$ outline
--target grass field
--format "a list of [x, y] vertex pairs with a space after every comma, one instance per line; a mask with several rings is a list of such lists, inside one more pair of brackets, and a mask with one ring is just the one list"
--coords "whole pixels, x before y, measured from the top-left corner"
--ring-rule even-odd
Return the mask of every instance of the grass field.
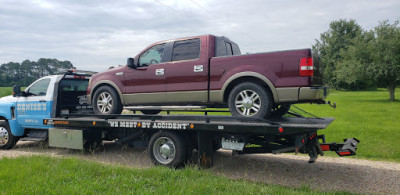
[[0, 159], [0, 194], [347, 194], [338, 192], [320, 192], [311, 190], [307, 187], [297, 189], [240, 180], [232, 180], [222, 177], [216, 176], [206, 171], [198, 171], [198, 169], [191, 167], [179, 170], [175, 170], [161, 167], [156, 167], [148, 169], [135, 169], [112, 165], [108, 165], [72, 158], [55, 158], [39, 156], [32, 157], [21, 157], [13, 159], [4, 158]]
[[7, 96], [7, 95], [11, 95], [12, 89], [12, 87], [0, 87], [0, 97]]
[[[400, 101], [396, 101], [392, 102], [388, 101], [389, 97], [387, 90], [382, 89], [375, 91], [345, 92], [335, 91], [328, 95], [328, 99], [337, 103], [337, 109], [332, 109], [325, 105], [300, 105], [299, 107], [320, 117], [334, 117], [335, 121], [325, 130], [319, 132], [325, 134], [328, 142], [340, 142], [342, 138], [349, 138], [353, 137], [357, 138], [361, 141], [358, 148], [357, 154], [356, 158], [362, 158], [400, 162], [400, 144], [398, 144], [400, 140]], [[396, 97], [400, 99], [400, 89], [397, 89]]]

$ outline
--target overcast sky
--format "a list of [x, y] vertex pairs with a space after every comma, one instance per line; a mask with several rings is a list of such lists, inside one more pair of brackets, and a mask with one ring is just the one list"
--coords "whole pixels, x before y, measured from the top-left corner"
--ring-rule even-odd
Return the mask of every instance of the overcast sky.
[[246, 0], [134, 0], [128, 1], [120, 0], [116, 1], [96, 0], [0, 0], [0, 64], [11, 62], [21, 62], [26, 59], [37, 61], [40, 58], [56, 58], [60, 60], [69, 60], [79, 69], [98, 71], [106, 70], [108, 67], [126, 64], [126, 58], [134, 56], [148, 45], [158, 41], [176, 38], [206, 34], [223, 35], [238, 43], [243, 53], [248, 53], [278, 50], [308, 48], [312, 46], [321, 33], [328, 30], [330, 21], [342, 19], [353, 19], [365, 29], [373, 29], [380, 21], [388, 19], [392, 22], [400, 17], [400, 0], [394, 0]]

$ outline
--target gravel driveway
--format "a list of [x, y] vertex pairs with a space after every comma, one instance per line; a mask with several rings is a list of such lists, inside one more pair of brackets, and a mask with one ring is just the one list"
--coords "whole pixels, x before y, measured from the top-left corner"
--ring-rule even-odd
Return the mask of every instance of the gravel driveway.
[[[316, 163], [309, 165], [307, 156], [258, 154], [235, 156], [231, 156], [231, 152], [223, 150], [218, 150], [214, 157], [214, 167], [208, 171], [234, 179], [242, 178], [248, 180], [294, 187], [308, 186], [312, 189], [317, 189], [327, 191], [345, 191], [357, 193], [400, 194], [400, 163], [381, 162], [346, 158], [319, 157]], [[112, 142], [108, 142], [96, 152], [83, 154], [82, 152], [73, 150], [52, 148], [33, 142], [19, 142], [14, 149], [5, 151], [0, 151], [0, 157], [14, 157], [26, 155], [72, 156], [105, 163], [117, 164], [139, 168], [144, 168], [152, 166], [146, 151], [120, 146]], [[196, 164], [196, 153], [192, 159], [192, 163]]]

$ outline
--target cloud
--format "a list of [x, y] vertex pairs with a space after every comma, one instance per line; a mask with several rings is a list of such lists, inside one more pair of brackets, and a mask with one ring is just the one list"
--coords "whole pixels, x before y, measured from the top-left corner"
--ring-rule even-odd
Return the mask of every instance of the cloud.
[[385, 0], [377, 2], [372, 0], [339, 1], [302, 0], [296, 1], [260, 0], [240, 0], [236, 1], [220, 0], [216, 1], [204, 0], [188, 0], [184, 1], [172, 0], [152, 0], [111, 1], [101, 0], [94, 1], [82, 0], [65, 0], [57, 1], [35, 0], [0, 0], [0, 64], [12, 61], [20, 62], [26, 59], [35, 60], [42, 57], [55, 58], [62, 60], [69, 60], [80, 69], [104, 70], [111, 66], [115, 66], [126, 63], [126, 58], [134, 56], [148, 45], [161, 40], [205, 34], [225, 35], [240, 45], [242, 52], [257, 52], [311, 47], [320, 34], [328, 29], [330, 21], [346, 18], [354, 19], [362, 26], [367, 29], [373, 28], [380, 21], [386, 19], [394, 20], [399, 16], [400, 2], [393, 0]]

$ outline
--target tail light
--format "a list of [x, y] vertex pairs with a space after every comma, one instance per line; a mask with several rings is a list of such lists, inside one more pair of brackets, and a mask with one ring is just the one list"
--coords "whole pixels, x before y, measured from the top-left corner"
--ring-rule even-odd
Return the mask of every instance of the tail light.
[[313, 65], [313, 61], [312, 57], [304, 57], [300, 59], [300, 63], [299, 72], [300, 76], [313, 76], [314, 69]]

